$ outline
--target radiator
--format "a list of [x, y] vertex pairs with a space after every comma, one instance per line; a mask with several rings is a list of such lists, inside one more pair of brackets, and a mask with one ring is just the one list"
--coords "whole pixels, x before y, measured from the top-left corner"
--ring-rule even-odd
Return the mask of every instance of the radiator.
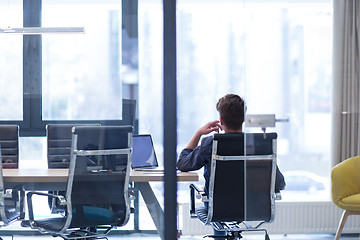
[[[275, 218], [273, 222], [264, 224], [261, 226], [267, 229], [270, 234], [293, 234], [316, 233], [334, 234], [336, 232], [343, 210], [337, 207], [331, 202], [286, 202], [278, 201], [276, 204]], [[203, 225], [197, 218], [190, 218], [189, 213], [189, 204], [180, 204], [179, 225], [183, 235], [201, 235], [212, 234], [212, 227]], [[360, 216], [353, 215], [348, 217], [344, 228], [343, 233], [360, 233]]]

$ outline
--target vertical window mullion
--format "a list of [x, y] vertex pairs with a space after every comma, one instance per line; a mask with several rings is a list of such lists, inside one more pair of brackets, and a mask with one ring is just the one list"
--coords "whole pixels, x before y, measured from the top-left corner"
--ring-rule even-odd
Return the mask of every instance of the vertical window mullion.
[[[23, 106], [23, 121], [20, 129], [41, 129], [42, 123], [42, 119], [41, 115], [42, 111], [41, 100], [42, 96], [41, 85], [42, 70], [41, 69], [41, 35], [24, 35], [23, 38]], [[41, 27], [41, 0], [23, 0], [23, 27]], [[22, 136], [21, 130], [19, 131]]]

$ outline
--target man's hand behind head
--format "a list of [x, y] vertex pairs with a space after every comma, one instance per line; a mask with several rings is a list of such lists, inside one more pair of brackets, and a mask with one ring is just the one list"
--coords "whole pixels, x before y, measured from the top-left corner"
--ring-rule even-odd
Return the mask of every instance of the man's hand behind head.
[[197, 133], [200, 135], [204, 135], [212, 132], [217, 132], [218, 134], [220, 129], [221, 130], [220, 122], [219, 120], [216, 120], [209, 122], [202, 127], [198, 129]]

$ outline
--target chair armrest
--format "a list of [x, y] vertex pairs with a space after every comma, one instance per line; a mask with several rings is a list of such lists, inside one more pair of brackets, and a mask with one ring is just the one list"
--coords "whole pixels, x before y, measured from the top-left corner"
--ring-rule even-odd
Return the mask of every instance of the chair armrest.
[[19, 189], [20, 193], [20, 219], [25, 219], [25, 202], [24, 204], [25, 200], [25, 190], [23, 186], [22, 187], [20, 191]]
[[10, 199], [17, 199], [16, 191], [17, 192], [25, 192], [24, 187], [22, 185], [18, 185], [12, 188], [5, 189], [5, 193], [4, 197]]
[[132, 190], [128, 190], [129, 200], [135, 200], [136, 199], [135, 192]]
[[195, 185], [193, 184], [191, 184], [189, 185], [190, 189], [190, 217], [194, 218], [195, 216], [196, 218], [195, 209], [195, 192], [201, 196], [202, 202], [208, 202], [208, 197], [205, 193], [205, 192], [200, 189]]
[[60, 206], [66, 206], [67, 204], [65, 197], [61, 195], [57, 195], [48, 193], [38, 192], [28, 192], [27, 195], [27, 200], [29, 216], [30, 225], [33, 229], [34, 219], [34, 217], [32, 201], [32, 197], [33, 195], [46, 196], [52, 198], [57, 198], [59, 201]]
[[202, 190], [197, 186], [193, 184], [190, 184], [189, 188], [190, 186], [190, 189], [194, 189], [196, 192], [200, 193], [204, 193], [204, 191]]
[[202, 202], [207, 202], [209, 201], [208, 198], [207, 194], [201, 189], [197, 186], [193, 184], [191, 184], [190, 187], [190, 189], [193, 189], [193, 192], [195, 189], [196, 193], [194, 192], [196, 197], [196, 198], [200, 199], [200, 197]]
[[5, 192], [4, 198], [8, 200], [12, 200], [16, 202], [19, 201], [19, 206], [18, 204], [20, 215], [20, 219], [24, 219], [25, 217], [25, 204], [24, 206], [25, 192], [24, 188], [22, 185], [18, 185], [14, 187], [9, 189], [6, 189]]
[[276, 193], [275, 194], [275, 200], [281, 200], [282, 198], [281, 194], [282, 193], [278, 192]]
[[[136, 195], [135, 191], [139, 191], [134, 187], [134, 184], [130, 184], [128, 191], [129, 198], [130, 202], [131, 200], [135, 200], [137, 195]], [[134, 207], [130, 207], [130, 213], [135, 213], [136, 209]]]
[[[52, 214], [64, 213], [64, 212], [66, 208], [61, 206], [59, 202], [56, 201], [60, 198], [56, 198], [48, 197], [48, 204]], [[66, 192], [62, 191], [49, 191], [48, 194], [51, 194], [65, 196]]]
[[19, 192], [20, 196], [18, 197], [20, 197], [19, 201], [20, 215], [20, 219], [24, 219], [25, 217], [25, 203], [24, 205], [25, 197], [25, 190], [23, 185], [18, 185], [13, 188], [13, 195], [15, 190], [15, 192]]

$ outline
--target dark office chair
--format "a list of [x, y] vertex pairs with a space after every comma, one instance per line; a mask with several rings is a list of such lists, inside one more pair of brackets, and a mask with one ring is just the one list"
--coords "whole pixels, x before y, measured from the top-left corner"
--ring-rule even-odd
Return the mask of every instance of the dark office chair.
[[4, 184], [3, 177], [3, 173], [2, 154], [1, 144], [0, 146], [0, 226], [6, 226], [13, 222], [17, 220], [24, 219], [25, 214], [24, 209], [24, 204], [25, 192], [22, 186], [18, 186], [14, 188], [10, 189], [6, 189]]
[[[213, 144], [211, 170], [208, 195], [194, 185], [190, 185], [191, 201], [190, 212], [191, 216], [199, 218], [204, 224], [211, 224], [215, 230], [226, 232], [226, 236], [221, 238], [232, 239], [240, 239], [243, 231], [265, 231], [265, 239], [269, 239], [267, 230], [259, 228], [263, 223], [272, 221], [274, 217], [275, 192], [276, 154], [276, 145], [277, 133], [240, 133], [238, 134], [232, 133], [230, 134], [215, 134]], [[208, 203], [208, 210], [204, 207], [195, 208], [195, 190], [199, 193], [203, 201]], [[221, 237], [219, 236], [209, 235], [208, 237]]]
[[71, 131], [75, 124], [47, 124], [46, 127], [47, 146], [47, 150], [48, 168], [67, 168], [69, 167], [71, 151], [72, 132]]
[[19, 158], [19, 126], [17, 125], [0, 125], [0, 144], [2, 148], [2, 154], [3, 168], [18, 168]]
[[[70, 161], [68, 182], [66, 192], [66, 196], [42, 193], [40, 192], [28, 192], [27, 199], [29, 211], [29, 221], [24, 221], [23, 226], [29, 225], [33, 228], [53, 236], [59, 236], [65, 239], [93, 239], [101, 237], [107, 234], [114, 227], [125, 225], [128, 221], [130, 212], [129, 195], [129, 178], [131, 162], [131, 158], [132, 126], [75, 126], [72, 130], [71, 159]], [[66, 215], [44, 219], [35, 219], [32, 201], [33, 195], [43, 195], [58, 199], [60, 204], [66, 207]], [[97, 229], [105, 229], [104, 232], [98, 232]]]
[[19, 156], [19, 125], [0, 125], [0, 192], [0, 226], [6, 226], [13, 222], [17, 220], [24, 219], [25, 216], [24, 205], [25, 192], [22, 186], [20, 185], [10, 189], [6, 189], [4, 185], [3, 176], [3, 168], [18, 168]]

